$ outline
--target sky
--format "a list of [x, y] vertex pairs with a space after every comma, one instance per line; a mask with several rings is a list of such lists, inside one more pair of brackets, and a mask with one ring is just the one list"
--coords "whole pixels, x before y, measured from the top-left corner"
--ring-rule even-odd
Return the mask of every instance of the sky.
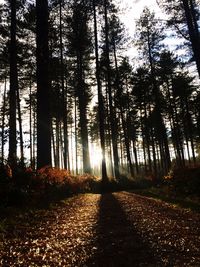
[[[156, 17], [163, 18], [161, 19], [166, 18], [166, 15], [162, 13], [156, 2], [156, 0], [113, 0], [113, 2], [117, 4], [120, 8], [119, 9], [119, 15], [121, 20], [124, 24], [127, 29], [129, 35], [131, 40], [134, 40], [135, 28], [135, 24], [138, 19], [139, 19], [142, 12], [145, 6], [147, 6], [150, 10], [155, 12]], [[134, 63], [134, 58], [136, 57], [137, 53], [136, 49], [132, 43], [128, 49], [127, 49], [126, 53], [133, 61]], [[0, 0], [0, 4], [4, 2], [4, 0]], [[169, 45], [172, 45], [173, 40], [170, 40], [171, 44]], [[95, 158], [96, 152], [95, 153], [92, 157]], [[97, 161], [96, 159], [94, 162]], [[176, 41], [177, 43], [177, 38]]]
[[[138, 53], [136, 48], [133, 42], [134, 41], [135, 27], [137, 21], [140, 17], [145, 6], [149, 8], [151, 12], [152, 11], [155, 12], [155, 16], [156, 18], [160, 18], [163, 20], [167, 20], [167, 15], [164, 13], [162, 11], [159, 7], [156, 1], [157, 0], [113, 0], [114, 3], [119, 6], [119, 10], [121, 10], [119, 14], [120, 19], [124, 24], [127, 29], [128, 33], [130, 36], [130, 45], [129, 45], [125, 54], [126, 55], [130, 58], [132, 63], [137, 62], [138, 62], [138, 56], [137, 58]], [[184, 40], [180, 38], [173, 38], [171, 35], [169, 38], [165, 39], [165, 45], [178, 56], [179, 55], [185, 54], [185, 50], [180, 49], [176, 51], [177, 46], [178, 44], [182, 44]], [[170, 35], [172, 30], [168, 30], [168, 34]]]
[[[134, 40], [135, 28], [136, 21], [140, 18], [142, 12], [145, 6], [149, 8], [150, 10], [155, 12], [155, 16], [159, 18], [165, 19], [166, 15], [162, 12], [158, 5], [157, 6], [156, 0], [113, 0], [114, 3], [118, 6], [119, 6], [119, 10], [122, 10], [119, 13], [120, 20], [123, 22], [127, 30], [130, 37], [130, 40]], [[133, 62], [135, 57], [137, 57], [137, 50], [133, 43], [130, 42], [130, 44], [127, 49], [125, 53], [131, 60]]]
[[[150, 9], [155, 11], [157, 15], [161, 14], [161, 12], [156, 2], [156, 0], [113, 0], [113, 2], [120, 6], [120, 8], [122, 11], [120, 15], [121, 21], [124, 23], [128, 30], [131, 36], [135, 35], [134, 34], [135, 28], [135, 19], [138, 19], [144, 7], [144, 6], [148, 6]], [[0, 3], [3, 3], [4, 1], [5, 0], [0, 0]]]
[[[163, 16], [163, 15], [155, 0], [113, 0], [113, 2], [117, 4], [120, 8], [120, 10], [123, 10], [120, 13], [120, 18], [121, 20], [125, 25], [131, 37], [132, 36], [134, 35], [135, 27], [135, 20], [139, 19], [141, 13], [145, 6], [149, 7], [151, 9], [149, 10], [155, 11], [156, 15], [159, 16]], [[3, 3], [4, 1], [5, 0], [0, 0], [0, 3]]]
[[[166, 15], [162, 13], [156, 2], [156, 0], [113, 0], [114, 3], [118, 6], [119, 6], [119, 15], [120, 19], [124, 24], [129, 34], [131, 39], [133, 40], [135, 31], [135, 24], [137, 19], [139, 19], [142, 12], [145, 6], [147, 6], [150, 10], [155, 12], [157, 18], [158, 17], [162, 17], [162, 18]], [[130, 45], [125, 53], [126, 55], [130, 57], [132, 61], [137, 53], [134, 45]], [[0, 4], [4, 2], [4, 0], [0, 0]]]
[[[137, 61], [137, 50], [134, 44], [133, 45], [135, 30], [135, 26], [136, 22], [140, 17], [143, 10], [145, 6], [149, 8], [150, 10], [155, 12], [155, 16], [159, 18], [165, 19], [167, 18], [166, 14], [163, 13], [159, 7], [156, 1], [157, 0], [113, 0], [114, 3], [118, 6], [119, 6], [119, 15], [120, 19], [125, 26], [127, 30], [128, 35], [130, 36], [130, 41], [128, 46], [126, 43], [126, 50], [123, 55], [127, 55], [130, 58], [131, 62], [135, 62], [135, 58]], [[178, 39], [168, 38], [168, 39], [165, 44], [169, 45], [170, 49], [170, 50], [174, 51], [177, 44]], [[0, 3], [2, 3], [6, 0], [0, 0]], [[182, 53], [182, 51], [179, 52]]]
[[125, 25], [128, 29], [131, 36], [135, 35], [134, 34], [135, 28], [135, 21], [140, 18], [140, 16], [145, 6], [147, 6], [151, 11], [155, 11], [156, 15], [156, 16], [163, 17], [164, 15], [161, 11], [156, 2], [156, 0], [131, 0], [133, 1], [127, 0], [114, 0], [115, 3], [119, 6], [122, 11], [120, 15], [121, 20]]

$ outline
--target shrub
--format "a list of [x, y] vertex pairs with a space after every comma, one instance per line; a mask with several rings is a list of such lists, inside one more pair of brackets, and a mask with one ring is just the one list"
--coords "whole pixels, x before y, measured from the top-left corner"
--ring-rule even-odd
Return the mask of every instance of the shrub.
[[35, 177], [35, 183], [39, 187], [38, 189], [47, 191], [52, 189], [52, 188], [60, 190], [67, 193], [72, 193], [72, 194], [76, 193], [91, 192], [99, 182], [101, 180], [97, 177], [89, 174], [77, 175], [76, 176], [72, 174], [67, 170], [55, 168], [52, 168], [48, 166], [47, 166], [38, 170]]
[[198, 166], [186, 166], [188, 167], [176, 168], [172, 169], [167, 176], [164, 177], [165, 183], [167, 183], [171, 188], [173, 190], [177, 193], [184, 194], [199, 194], [200, 182], [200, 167]]
[[30, 201], [34, 203], [38, 201], [42, 201], [43, 198], [47, 198], [50, 200], [59, 197], [64, 197], [68, 195], [78, 193], [91, 192], [97, 188], [100, 181], [98, 177], [88, 174], [78, 175], [76, 176], [72, 174], [67, 170], [46, 166], [36, 171], [30, 168], [26, 168], [18, 167], [13, 171], [2, 165], [0, 171], [1, 171], [0, 180], [0, 197], [1, 203], [10, 205], [17, 204], [22, 204], [27, 202], [25, 201]]

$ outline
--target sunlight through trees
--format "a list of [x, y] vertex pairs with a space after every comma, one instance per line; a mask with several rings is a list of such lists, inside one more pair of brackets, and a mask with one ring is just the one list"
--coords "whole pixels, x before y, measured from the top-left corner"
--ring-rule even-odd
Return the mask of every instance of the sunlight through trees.
[[[200, 101], [199, 84], [199, 11], [198, 0], [177, 0], [170, 6], [168, 0], [159, 1], [158, 5], [166, 15], [164, 19], [158, 18], [154, 12], [145, 7], [136, 23], [134, 38], [129, 36], [124, 25], [120, 20], [120, 10], [114, 1], [101, 0], [79, 1], [69, 0], [33, 1], [19, 0], [21, 1], [8, 0], [0, 4], [0, 49], [1, 111], [0, 155], [2, 164], [8, 163], [14, 169], [17, 165], [30, 167], [37, 169], [48, 165], [68, 170], [75, 174], [88, 173], [100, 176], [106, 184], [109, 176], [118, 179], [123, 176], [131, 178], [147, 176], [157, 180], [167, 174], [172, 167], [199, 163], [200, 116], [199, 105]], [[178, 45], [173, 52], [168, 42], [170, 38], [183, 40], [182, 45]], [[127, 50], [133, 47], [138, 51], [133, 60], [127, 57]], [[179, 52], [184, 50], [184, 56]]]

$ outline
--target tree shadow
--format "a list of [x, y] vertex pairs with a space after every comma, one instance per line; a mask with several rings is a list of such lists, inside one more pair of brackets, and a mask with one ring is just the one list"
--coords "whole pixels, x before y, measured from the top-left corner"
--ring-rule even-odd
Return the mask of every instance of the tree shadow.
[[99, 216], [95, 231], [96, 231], [96, 239], [94, 243], [93, 252], [93, 256], [89, 260], [84, 266], [115, 267], [132, 266], [130, 267], [140, 266], [144, 266], [153, 267], [157, 266], [153, 253], [149, 247], [143, 242], [142, 238], [131, 223], [127, 220], [126, 215], [121, 206], [118, 200], [111, 193], [101, 194], [101, 198], [99, 204]]

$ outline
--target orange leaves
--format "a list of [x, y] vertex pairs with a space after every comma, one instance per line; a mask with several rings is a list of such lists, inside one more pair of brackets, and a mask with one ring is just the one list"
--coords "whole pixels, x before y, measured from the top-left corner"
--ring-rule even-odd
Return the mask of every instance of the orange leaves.
[[15, 204], [20, 205], [23, 203], [30, 203], [34, 205], [39, 202], [41, 202], [41, 198], [50, 201], [61, 197], [65, 197], [69, 195], [79, 193], [90, 192], [99, 187], [99, 183], [100, 179], [94, 176], [87, 174], [79, 175], [75, 176], [65, 169], [53, 168], [49, 166], [46, 166], [36, 171], [29, 167], [27, 168], [17, 167], [13, 175], [11, 169], [9, 168], [5, 170], [5, 166], [0, 166], [0, 200], [4, 201], [7, 206], [7, 204], [11, 205]]
[[73, 176], [69, 177], [69, 184], [74, 192], [80, 192], [91, 191], [92, 189], [92, 183], [96, 183], [100, 180], [95, 176], [93, 176], [89, 174], [85, 174], [81, 175]]
[[49, 166], [45, 166], [37, 171], [37, 176], [38, 178], [47, 182], [50, 184], [61, 184], [65, 183], [66, 179], [70, 176], [70, 172], [67, 170], [55, 168], [53, 168]]
[[84, 192], [93, 190], [92, 189], [92, 185], [93, 183], [97, 183], [100, 179], [97, 177], [89, 174], [77, 175], [76, 176], [70, 173], [70, 171], [64, 169], [54, 168], [47, 166], [45, 166], [37, 171], [36, 173], [36, 177], [37, 181], [39, 181], [44, 184], [52, 186], [65, 187], [72, 193]]
[[173, 170], [170, 170], [166, 176], [164, 176], [164, 180], [168, 181], [169, 180], [173, 179]]
[[84, 194], [67, 199], [60, 204], [53, 205], [48, 209], [44, 209], [29, 211], [21, 217], [16, 217], [16, 220], [9, 234], [5, 236], [0, 254], [0, 266], [86, 266], [87, 259], [92, 256], [92, 249], [95, 241], [93, 229], [98, 218], [98, 207], [99, 195]]

